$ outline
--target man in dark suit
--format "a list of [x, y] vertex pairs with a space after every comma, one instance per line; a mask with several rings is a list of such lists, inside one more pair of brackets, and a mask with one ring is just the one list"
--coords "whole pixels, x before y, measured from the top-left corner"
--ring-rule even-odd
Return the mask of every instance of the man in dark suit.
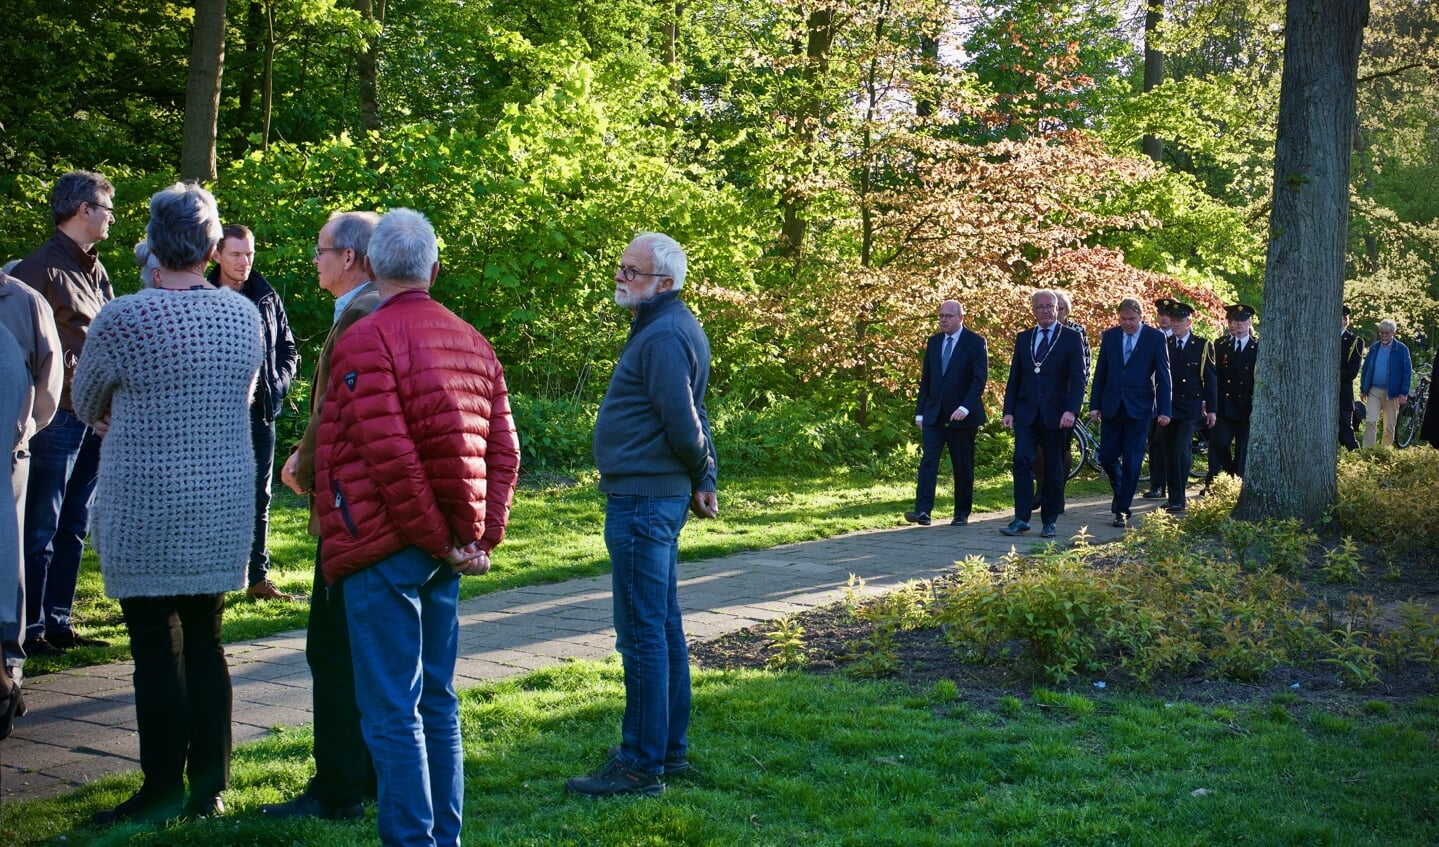
[[1218, 378], [1218, 398], [1217, 419], [1212, 431], [1211, 452], [1217, 459], [1219, 469], [1234, 476], [1243, 476], [1247, 458], [1257, 358], [1257, 342], [1252, 333], [1253, 307], [1241, 303], [1226, 308], [1229, 334], [1215, 345], [1216, 370]]
[[963, 330], [964, 308], [956, 300], [946, 300], [941, 304], [939, 314], [940, 332], [930, 337], [924, 356], [914, 423], [921, 429], [923, 450], [918, 479], [915, 510], [904, 515], [907, 522], [930, 525], [941, 452], [948, 447], [954, 482], [954, 505], [951, 526], [966, 525], [972, 508], [975, 434], [986, 419], [982, 398], [988, 372], [987, 345], [982, 336]]
[[1165, 456], [1167, 503], [1164, 508], [1173, 514], [1186, 510], [1186, 490], [1192, 463], [1192, 448], [1194, 436], [1201, 422], [1211, 427], [1215, 424], [1217, 405], [1217, 380], [1213, 347], [1207, 339], [1199, 338], [1192, 333], [1192, 308], [1185, 303], [1176, 303], [1170, 310], [1172, 335], [1168, 343], [1172, 395], [1170, 424], [1160, 427], [1160, 440]]
[[1349, 330], [1350, 318], [1350, 307], [1342, 305], [1339, 421], [1338, 438], [1340, 444], [1350, 451], [1357, 450], [1359, 446], [1355, 436], [1354, 411], [1355, 407], [1354, 381], [1361, 371], [1365, 349], [1365, 344], [1359, 336]]
[[1162, 427], [1170, 422], [1172, 394], [1166, 341], [1163, 333], [1142, 323], [1143, 306], [1136, 298], [1125, 298], [1118, 306], [1119, 325], [1102, 333], [1090, 400], [1091, 418], [1101, 422], [1100, 461], [1115, 492], [1110, 511], [1114, 514], [1114, 526], [1123, 527], [1128, 524], [1150, 421], [1157, 409], [1157, 422]]
[[1018, 333], [1004, 396], [1003, 425], [1014, 430], [1013, 485], [1016, 517], [1000, 532], [1012, 536], [1028, 532], [1033, 510], [1034, 488], [1033, 466], [1036, 452], [1043, 451], [1044, 473], [1040, 486], [1041, 537], [1055, 538], [1055, 522], [1063, 510], [1064, 468], [1062, 454], [1067, 449], [1069, 433], [1082, 409], [1084, 385], [1084, 358], [1079, 334], [1058, 324], [1057, 297], [1052, 290], [1039, 290], [1032, 296], [1032, 309], [1038, 325]]

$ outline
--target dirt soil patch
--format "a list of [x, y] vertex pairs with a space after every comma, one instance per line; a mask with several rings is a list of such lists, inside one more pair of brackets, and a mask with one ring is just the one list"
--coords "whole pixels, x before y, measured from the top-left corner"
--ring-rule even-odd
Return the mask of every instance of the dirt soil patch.
[[[897, 633], [897, 660], [892, 678], [923, 690], [944, 679], [957, 685], [962, 699], [982, 709], [1007, 695], [1027, 697], [1035, 686], [1095, 695], [1138, 693], [1199, 704], [1232, 705], [1266, 702], [1278, 694], [1295, 694], [1303, 705], [1343, 708], [1374, 700], [1402, 702], [1439, 693], [1433, 670], [1416, 662], [1402, 662], [1398, 668], [1382, 667], [1381, 681], [1358, 689], [1346, 687], [1330, 665], [1286, 666], [1274, 670], [1260, 683], [1241, 683], [1195, 675], [1161, 678], [1146, 687], [1122, 673], [1072, 680], [1061, 686], [1023, 675], [1021, 665], [1011, 660], [976, 665], [946, 641], [943, 630], [932, 628]], [[1306, 604], [1324, 602], [1341, 613], [1352, 596], [1371, 599], [1378, 608], [1378, 630], [1398, 627], [1400, 606], [1409, 600], [1427, 604], [1432, 611], [1439, 611], [1439, 568], [1430, 560], [1410, 559], [1399, 563], [1387, 574], [1368, 577], [1362, 585], [1327, 585], [1317, 581], [1317, 566], [1305, 571], [1316, 579], [1300, 581], [1307, 593]], [[859, 660], [863, 642], [873, 633], [873, 624], [857, 619], [842, 602], [793, 616], [802, 628], [809, 673], [846, 673]], [[715, 669], [764, 669], [774, 653], [766, 636], [776, 628], [771, 621], [690, 646], [692, 660], [701, 667]]]

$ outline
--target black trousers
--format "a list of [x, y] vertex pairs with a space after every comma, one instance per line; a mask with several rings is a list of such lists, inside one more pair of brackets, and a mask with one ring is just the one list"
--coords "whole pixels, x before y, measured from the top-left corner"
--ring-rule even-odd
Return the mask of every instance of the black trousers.
[[1165, 457], [1164, 461], [1166, 476], [1164, 482], [1167, 492], [1169, 505], [1183, 506], [1186, 501], [1186, 489], [1192, 462], [1193, 437], [1199, 422], [1194, 419], [1172, 419], [1169, 424], [1158, 428], [1158, 437], [1161, 449]]
[[1360, 449], [1355, 435], [1354, 412], [1355, 405], [1352, 398], [1346, 401], [1341, 398], [1339, 415], [1338, 440], [1340, 445], [1351, 451]]
[[1211, 454], [1217, 454], [1220, 469], [1234, 476], [1242, 477], [1245, 469], [1250, 435], [1250, 421], [1218, 418], [1211, 439]]
[[306, 656], [312, 675], [315, 776], [308, 790], [319, 801], [332, 805], [352, 805], [375, 793], [376, 779], [373, 764], [362, 734], [355, 690], [355, 674], [351, 654], [350, 639], [342, 590], [327, 587], [321, 569], [321, 544], [317, 541], [315, 571], [307, 633]]
[[968, 518], [972, 510], [973, 500], [973, 478], [976, 428], [947, 425], [924, 426], [922, 430], [923, 453], [919, 469], [916, 498], [916, 511], [927, 515], [933, 511], [941, 451], [948, 448], [953, 478], [954, 496], [953, 514], [955, 518]]
[[1167, 455], [1162, 442], [1163, 428], [1159, 426], [1156, 419], [1151, 419], [1148, 425], [1147, 450], [1149, 459], [1150, 490], [1165, 491], [1167, 482]]
[[178, 803], [184, 794], [184, 774], [188, 772], [191, 795], [201, 806], [228, 786], [231, 739], [232, 687], [221, 639], [224, 594], [127, 598], [119, 601], [130, 639], [135, 668], [133, 676], [144, 796], [156, 804]]
[[[1037, 421], [1031, 425], [1016, 424], [1014, 428], [1015, 442], [1012, 475], [1016, 519], [1029, 523], [1033, 515], [1035, 489], [1038, 482], [1040, 514], [1042, 523], [1053, 523], [1065, 511], [1063, 453], [1067, 447], [1070, 429], [1048, 429]], [[1043, 456], [1043, 475], [1036, 480], [1034, 468], [1038, 454]]]

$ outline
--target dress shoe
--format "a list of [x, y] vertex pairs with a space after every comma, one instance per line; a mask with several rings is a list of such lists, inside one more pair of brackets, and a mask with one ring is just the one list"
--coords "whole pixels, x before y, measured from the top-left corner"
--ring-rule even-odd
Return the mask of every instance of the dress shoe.
[[1056, 537], [1056, 527], [1054, 522], [1044, 523], [1040, 536], [1043, 538], [1052, 538]]
[[912, 523], [927, 526], [931, 524], [931, 515], [927, 512], [918, 512], [908, 511], [904, 513], [904, 518], [908, 523]]
[[1163, 507], [1166, 512], [1173, 513], [1184, 513], [1186, 510], [1186, 504], [1182, 503], [1168, 503]]
[[966, 526], [969, 522], [967, 516], [956, 516], [951, 520], [950, 525], [953, 526]]
[[1015, 519], [1006, 526], [1000, 529], [1001, 534], [1008, 536], [1017, 536], [1028, 532], [1030, 528], [1028, 523], [1019, 519]]
[[208, 797], [190, 798], [182, 809], [182, 816], [190, 819], [219, 817], [224, 815], [226, 810], [222, 798], [218, 795]]
[[262, 579], [250, 585], [245, 592], [247, 596], [256, 600], [272, 600], [295, 601], [299, 597], [281, 591], [269, 579]]
[[22, 648], [27, 657], [59, 655], [63, 652], [60, 648], [51, 643], [43, 636], [35, 636], [24, 640]]
[[307, 790], [293, 799], [282, 803], [261, 805], [260, 814], [264, 817], [277, 819], [310, 817], [325, 820], [336, 820], [357, 819], [364, 815], [362, 803], [357, 802], [350, 804], [334, 804], [323, 802]]
[[1122, 514], [1116, 513], [1111, 526], [1118, 528], [1126, 528], [1128, 525], [1128, 517]]
[[96, 647], [103, 648], [111, 646], [110, 642], [81, 635], [73, 629], [66, 629], [53, 633], [47, 633], [48, 640], [51, 645], [62, 650], [68, 650], [80, 647]]
[[1154, 487], [1144, 492], [1142, 497], [1147, 500], [1162, 499], [1166, 496], [1165, 489], [1160, 487]]

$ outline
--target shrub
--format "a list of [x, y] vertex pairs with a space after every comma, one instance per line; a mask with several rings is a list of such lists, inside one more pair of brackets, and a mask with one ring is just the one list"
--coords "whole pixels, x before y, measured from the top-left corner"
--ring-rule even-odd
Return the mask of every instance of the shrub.
[[1430, 449], [1419, 448], [1404, 450], [1367, 450], [1341, 455], [1338, 464], [1338, 496], [1332, 513], [1342, 532], [1356, 539], [1385, 545], [1390, 552], [1409, 553], [1439, 548], [1439, 465]]
[[510, 402], [522, 453], [521, 466], [527, 473], [541, 471], [567, 471], [592, 465], [592, 442], [597, 406], [572, 399], [545, 399], [517, 393], [510, 393]]

